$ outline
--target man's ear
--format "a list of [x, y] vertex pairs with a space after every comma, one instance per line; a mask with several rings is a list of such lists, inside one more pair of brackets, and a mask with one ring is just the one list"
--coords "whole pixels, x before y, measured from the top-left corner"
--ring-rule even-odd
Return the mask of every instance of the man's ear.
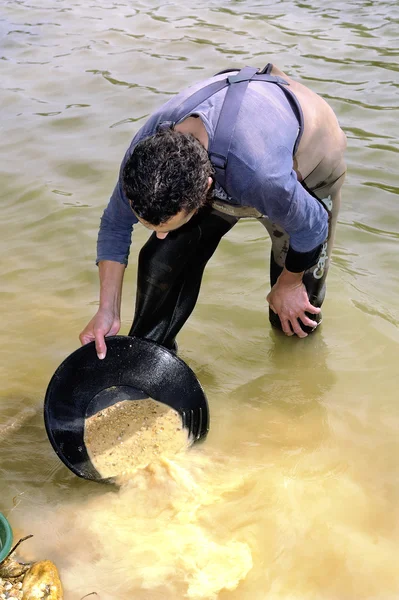
[[210, 189], [213, 183], [213, 181], [212, 177], [208, 177], [208, 181], [207, 192]]

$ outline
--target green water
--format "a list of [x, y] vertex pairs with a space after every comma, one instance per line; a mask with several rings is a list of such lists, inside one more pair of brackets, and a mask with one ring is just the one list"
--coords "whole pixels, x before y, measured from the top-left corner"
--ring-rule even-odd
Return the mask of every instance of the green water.
[[[0, 505], [17, 535], [35, 534], [24, 546], [28, 557], [54, 559], [60, 570], [67, 600], [95, 592], [103, 599], [168, 600], [395, 600], [399, 597], [398, 550], [399, 453], [398, 374], [399, 311], [398, 260], [399, 221], [398, 210], [399, 7], [396, 1], [321, 2], [228, 0], [180, 3], [42, 0], [4, 0], [0, 8], [1, 212], [0, 229], [2, 326], [0, 330]], [[286, 339], [269, 328], [266, 305], [270, 243], [258, 222], [243, 221], [226, 236], [207, 269], [197, 308], [178, 339], [182, 357], [194, 369], [206, 391], [211, 407], [211, 431], [206, 443], [176, 466], [172, 485], [163, 471], [145, 475], [119, 494], [76, 478], [61, 464], [48, 443], [42, 419], [42, 404], [47, 383], [58, 364], [79, 345], [78, 334], [96, 310], [98, 297], [95, 245], [99, 220], [117, 178], [120, 161], [135, 131], [155, 108], [186, 85], [232, 65], [252, 64], [261, 67], [269, 60], [325, 97], [333, 107], [348, 138], [348, 171], [320, 332], [304, 340]], [[124, 290], [121, 333], [128, 333], [133, 311], [137, 253], [149, 232], [136, 228]]]

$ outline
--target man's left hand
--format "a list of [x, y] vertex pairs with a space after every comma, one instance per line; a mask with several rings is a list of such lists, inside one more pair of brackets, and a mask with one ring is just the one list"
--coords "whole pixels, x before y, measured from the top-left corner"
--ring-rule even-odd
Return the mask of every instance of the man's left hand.
[[312, 328], [316, 327], [318, 323], [310, 319], [305, 313], [308, 312], [315, 315], [320, 313], [321, 309], [313, 306], [309, 301], [305, 286], [302, 281], [303, 273], [293, 273], [284, 269], [280, 276], [268, 295], [267, 300], [273, 312], [279, 316], [283, 332], [288, 336], [296, 335], [302, 339], [308, 335], [302, 328], [298, 320], [299, 318], [303, 324]]

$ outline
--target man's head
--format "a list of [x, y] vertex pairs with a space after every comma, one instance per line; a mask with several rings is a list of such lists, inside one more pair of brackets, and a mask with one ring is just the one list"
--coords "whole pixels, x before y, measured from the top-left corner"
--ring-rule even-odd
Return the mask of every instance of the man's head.
[[206, 150], [194, 136], [169, 129], [165, 129], [142, 141], [135, 148], [122, 171], [122, 186], [134, 212], [143, 224], [157, 232], [158, 237], [164, 237], [168, 232], [181, 226], [207, 202], [212, 181], [213, 169]]

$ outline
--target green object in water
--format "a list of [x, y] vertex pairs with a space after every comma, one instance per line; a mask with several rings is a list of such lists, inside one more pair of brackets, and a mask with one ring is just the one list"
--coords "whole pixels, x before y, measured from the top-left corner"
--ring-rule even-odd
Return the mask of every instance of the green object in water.
[[0, 515], [0, 563], [6, 558], [9, 553], [11, 549], [13, 537], [12, 530], [10, 525], [8, 521], [1, 512]]

